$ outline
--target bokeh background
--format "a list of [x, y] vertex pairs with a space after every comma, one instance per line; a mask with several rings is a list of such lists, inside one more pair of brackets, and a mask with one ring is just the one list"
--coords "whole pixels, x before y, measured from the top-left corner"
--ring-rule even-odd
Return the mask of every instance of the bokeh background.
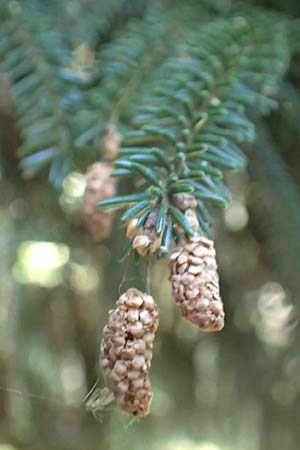
[[[18, 168], [16, 153], [20, 140], [14, 121], [5, 73], [0, 74], [0, 139], [1, 161], [0, 228], [0, 450], [200, 450], [300, 450], [300, 352], [299, 328], [300, 280], [300, 160], [299, 156], [300, 136], [300, 54], [296, 52], [288, 76], [280, 91], [280, 109], [258, 125], [257, 141], [249, 154], [250, 162], [246, 173], [230, 175], [228, 182], [233, 194], [232, 204], [222, 215], [216, 214], [215, 235], [221, 281], [221, 291], [226, 310], [226, 328], [218, 334], [205, 334], [181, 320], [171, 297], [167, 263], [162, 260], [151, 267], [152, 293], [159, 304], [161, 315], [151, 372], [154, 395], [151, 414], [143, 420], [132, 420], [111, 402], [96, 419], [86, 408], [84, 398], [99, 376], [98, 359], [101, 332], [108, 312], [123, 289], [133, 286], [144, 288], [146, 267], [131, 260], [120, 264], [117, 259], [123, 243], [123, 235], [116, 219], [112, 237], [101, 244], [93, 244], [84, 231], [80, 213], [85, 177], [74, 171], [64, 180], [62, 192], [56, 193], [48, 186], [45, 175], [23, 181]], [[295, 17], [300, 15], [299, 0], [266, 0], [253, 3], [283, 11]], [[213, 3], [219, 8], [231, 2], [219, 0]], [[130, 9], [141, 8], [142, 2], [131, 2]]]

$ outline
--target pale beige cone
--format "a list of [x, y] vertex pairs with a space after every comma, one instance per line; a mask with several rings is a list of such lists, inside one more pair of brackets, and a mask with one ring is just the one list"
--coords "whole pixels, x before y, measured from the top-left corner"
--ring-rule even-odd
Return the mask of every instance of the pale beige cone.
[[86, 186], [83, 203], [83, 214], [86, 227], [91, 237], [94, 241], [99, 242], [105, 239], [110, 235], [112, 226], [112, 213], [100, 209], [97, 205], [100, 201], [113, 197], [116, 193], [116, 180], [110, 176], [113, 170], [112, 166], [108, 163], [99, 162], [93, 164], [87, 169], [86, 178]]
[[217, 271], [216, 256], [213, 241], [201, 236], [197, 236], [190, 239], [187, 244], [183, 245], [172, 253], [170, 259], [170, 278], [172, 285], [172, 292], [177, 305], [183, 317], [190, 322], [194, 324], [204, 331], [220, 331], [224, 326], [224, 319], [225, 315], [219, 289], [219, 280]]
[[122, 141], [122, 136], [118, 131], [114, 123], [108, 123], [106, 127], [105, 127], [102, 144], [101, 149], [101, 153], [104, 158], [109, 160], [113, 160], [117, 158], [119, 148]]
[[119, 406], [127, 412], [137, 416], [144, 416], [149, 413], [152, 396], [151, 385], [148, 377], [152, 356], [153, 342], [158, 325], [159, 312], [156, 304], [151, 296], [132, 287], [120, 296], [115, 309], [109, 312], [108, 321], [103, 331], [103, 339], [101, 344], [100, 361], [100, 366], [107, 386], [114, 395]]

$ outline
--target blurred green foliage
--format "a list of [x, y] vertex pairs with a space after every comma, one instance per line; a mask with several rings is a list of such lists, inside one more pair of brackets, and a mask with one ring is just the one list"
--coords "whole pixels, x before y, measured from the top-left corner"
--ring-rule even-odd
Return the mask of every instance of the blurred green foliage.
[[[228, 176], [227, 181], [233, 196], [232, 202], [216, 225], [215, 232], [221, 281], [221, 291], [227, 315], [226, 329], [216, 335], [202, 334], [181, 320], [170, 294], [167, 263], [161, 260], [152, 267], [152, 291], [159, 304], [161, 316], [151, 373], [154, 396], [151, 415], [140, 421], [131, 419], [111, 403], [97, 420], [86, 409], [84, 398], [99, 376], [98, 357], [101, 332], [108, 312], [119, 295], [119, 290], [132, 286], [144, 289], [146, 268], [144, 263], [136, 264], [132, 259], [120, 265], [117, 260], [123, 241], [117, 220], [111, 238], [100, 245], [91, 244], [85, 233], [79, 216], [83, 182], [80, 167], [63, 177], [62, 191], [58, 194], [49, 188], [44, 172], [34, 179], [24, 181], [20, 173], [16, 151], [23, 142], [17, 131], [6, 76], [2, 72], [0, 80], [0, 148], [1, 160], [0, 245], [0, 450], [103, 450], [299, 450], [300, 384], [299, 329], [297, 322], [299, 315], [300, 289], [299, 267], [300, 263], [299, 230], [300, 218], [299, 101], [299, 50], [294, 52], [288, 76], [278, 95], [279, 109], [263, 120], [257, 118], [257, 138], [249, 157], [247, 174]], [[105, 6], [95, 0], [69, 1], [43, 1], [43, 18], [55, 19], [56, 29], [68, 32], [70, 42], [63, 43], [66, 49], [88, 45], [100, 47], [122, 28], [129, 18], [143, 16], [147, 1], [107, 2]], [[188, 1], [196, 17], [186, 17], [187, 22], [199, 18], [205, 2], [205, 14], [226, 15], [231, 0], [200, 2]], [[298, 0], [246, 2], [250, 8], [254, 4], [283, 11], [297, 18], [300, 13]], [[37, 13], [37, 0], [23, 0], [33, 13]], [[166, 7], [175, 8], [177, 2], [165, 1]], [[54, 53], [62, 47], [51, 48]], [[85, 68], [91, 63], [87, 57]], [[76, 91], [70, 97], [76, 100]]]

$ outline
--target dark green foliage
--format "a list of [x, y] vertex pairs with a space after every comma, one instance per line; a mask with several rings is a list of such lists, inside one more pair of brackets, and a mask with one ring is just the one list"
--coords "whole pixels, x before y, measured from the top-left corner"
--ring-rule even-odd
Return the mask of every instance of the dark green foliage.
[[[141, 6], [139, 10], [132, 11], [122, 2], [65, 2], [57, 18], [58, 3], [10, 2], [2, 10], [2, 26], [0, 34], [0, 53], [4, 70], [9, 76], [17, 121], [24, 142], [18, 151], [20, 164], [25, 176], [36, 175], [44, 166], [49, 166], [49, 180], [55, 187], [60, 187], [66, 175], [75, 168], [84, 170], [86, 166], [99, 158], [103, 131], [108, 122], [116, 124], [124, 136], [123, 145], [115, 162], [114, 177], [131, 177], [136, 183], [136, 193], [101, 202], [100, 206], [106, 208], [129, 208], [120, 219], [124, 223], [136, 216], [142, 225], [145, 213], [152, 209], [159, 211], [156, 226], [156, 233], [163, 236], [163, 249], [168, 248], [171, 234], [181, 236], [172, 226], [176, 223], [189, 237], [194, 233], [184, 215], [173, 203], [173, 195], [187, 192], [197, 199], [197, 216], [200, 229], [206, 233], [212, 221], [205, 205], [228, 206], [230, 195], [223, 182], [223, 170], [242, 170], [247, 160], [240, 146], [255, 139], [255, 129], [247, 113], [266, 114], [276, 108], [275, 93], [289, 62], [289, 43], [292, 33], [287, 18], [266, 11], [236, 7], [226, 9], [226, 17], [220, 17], [219, 7], [206, 1], [168, 8], [167, 4], [161, 8]], [[83, 16], [80, 25], [76, 23], [75, 13]], [[295, 20], [291, 29], [297, 29]], [[99, 15], [101, 10], [101, 20], [95, 20]]]
[[300, 244], [299, 236], [300, 222], [300, 192], [299, 187], [291, 176], [287, 166], [278, 149], [270, 133], [264, 125], [260, 124], [258, 127], [258, 138], [257, 150], [254, 155], [250, 167], [253, 181], [257, 183], [259, 179], [260, 190], [255, 183], [252, 192], [249, 202], [253, 209], [253, 216], [258, 217], [261, 231], [262, 237], [267, 243], [267, 253], [269, 258], [274, 258], [277, 262], [276, 267], [279, 279], [290, 289], [293, 294], [299, 296], [299, 278]]
[[[255, 108], [259, 113], [267, 113], [275, 107], [276, 103], [267, 96], [275, 92], [278, 81], [284, 72], [287, 62], [286, 34], [284, 25], [274, 17], [257, 16], [254, 18], [237, 16], [227, 20], [217, 20], [208, 26], [196, 31], [191, 30], [187, 35], [185, 43], [177, 48], [175, 54], [168, 58], [155, 75], [153, 84], [137, 107], [133, 119], [136, 129], [125, 134], [125, 147], [120, 150], [120, 158], [115, 163], [116, 167], [126, 169], [138, 182], [141, 178], [147, 182], [144, 187], [147, 191], [151, 185], [159, 187], [157, 197], [152, 199], [153, 209], [164, 205], [165, 223], [168, 217], [180, 226], [187, 235], [194, 235], [183, 214], [172, 205], [172, 195], [179, 193], [192, 193], [197, 200], [226, 207], [230, 198], [221, 180], [223, 176], [222, 169], [241, 170], [247, 161], [237, 145], [254, 139], [254, 126], [245, 115], [245, 109], [250, 106]], [[203, 220], [200, 211], [198, 217], [200, 229], [207, 231], [207, 221]], [[198, 207], [203, 208], [202, 202]], [[138, 138], [138, 144], [134, 145]]]

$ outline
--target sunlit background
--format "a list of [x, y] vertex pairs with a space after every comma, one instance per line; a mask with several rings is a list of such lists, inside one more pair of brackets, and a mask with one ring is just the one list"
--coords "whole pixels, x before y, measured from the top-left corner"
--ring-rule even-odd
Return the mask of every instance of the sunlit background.
[[152, 291], [160, 307], [161, 316], [151, 373], [154, 395], [151, 415], [142, 421], [132, 420], [112, 403], [95, 416], [86, 410], [84, 398], [99, 376], [98, 356], [101, 333], [108, 310], [117, 298], [119, 289], [135, 286], [143, 288], [145, 283], [145, 267], [130, 260], [128, 264], [116, 262], [122, 242], [118, 227], [110, 240], [100, 245], [93, 245], [85, 235], [79, 214], [85, 179], [77, 172], [66, 177], [58, 202], [42, 180], [30, 183], [14, 182], [14, 172], [9, 172], [2, 182], [5, 194], [2, 198], [1, 215], [1, 314], [0, 318], [1, 410], [1, 450], [18, 450], [23, 448], [56, 449], [141, 449], [146, 441], [148, 450], [259, 450], [264, 448], [297, 450], [300, 382], [300, 359], [298, 349], [298, 293], [288, 286], [269, 250], [260, 239], [264, 232], [251, 209], [251, 179], [245, 175], [235, 175], [229, 179], [233, 193], [233, 201], [217, 225], [215, 234], [221, 277], [222, 295], [227, 313], [225, 330], [215, 335], [203, 334], [180, 318], [171, 297], [166, 262], [158, 262], [152, 268]]
[[[144, 289], [146, 266], [133, 261], [118, 263], [118, 256], [123, 244], [123, 235], [116, 220], [112, 237], [101, 244], [93, 244], [85, 234], [80, 214], [85, 181], [81, 173], [73, 172], [64, 179], [62, 191], [59, 195], [50, 190], [44, 176], [28, 181], [22, 180], [14, 156], [18, 143], [18, 138], [12, 121], [5, 77], [0, 74], [0, 148], [6, 155], [1, 164], [0, 231], [0, 450], [294, 450], [300, 449], [300, 348], [299, 333], [300, 259], [299, 244], [300, 202], [299, 184], [300, 168], [299, 156], [295, 161], [294, 152], [299, 147], [298, 118], [289, 127], [289, 135], [285, 134], [284, 120], [289, 121], [289, 114], [275, 113], [268, 121], [268, 131], [249, 155], [250, 161], [248, 174], [234, 174], [227, 178], [233, 194], [231, 206], [217, 219], [214, 232], [221, 280], [221, 290], [226, 312], [226, 328], [218, 334], [204, 334], [181, 319], [171, 298], [167, 262], [161, 260], [151, 267], [153, 295], [160, 307], [160, 325], [156, 341], [151, 373], [154, 397], [150, 416], [142, 420], [133, 419], [120, 411], [112, 402], [95, 416], [86, 407], [85, 398], [99, 376], [98, 359], [102, 327], [121, 290], [134, 286]], [[86, 45], [79, 45], [68, 69], [87, 75], [94, 56]], [[285, 111], [293, 109], [293, 98], [287, 98], [284, 105]], [[282, 172], [276, 156], [277, 146], [285, 168]], [[287, 3], [286, 8], [297, 9], [297, 1]], [[99, 386], [104, 386], [101, 376]]]

